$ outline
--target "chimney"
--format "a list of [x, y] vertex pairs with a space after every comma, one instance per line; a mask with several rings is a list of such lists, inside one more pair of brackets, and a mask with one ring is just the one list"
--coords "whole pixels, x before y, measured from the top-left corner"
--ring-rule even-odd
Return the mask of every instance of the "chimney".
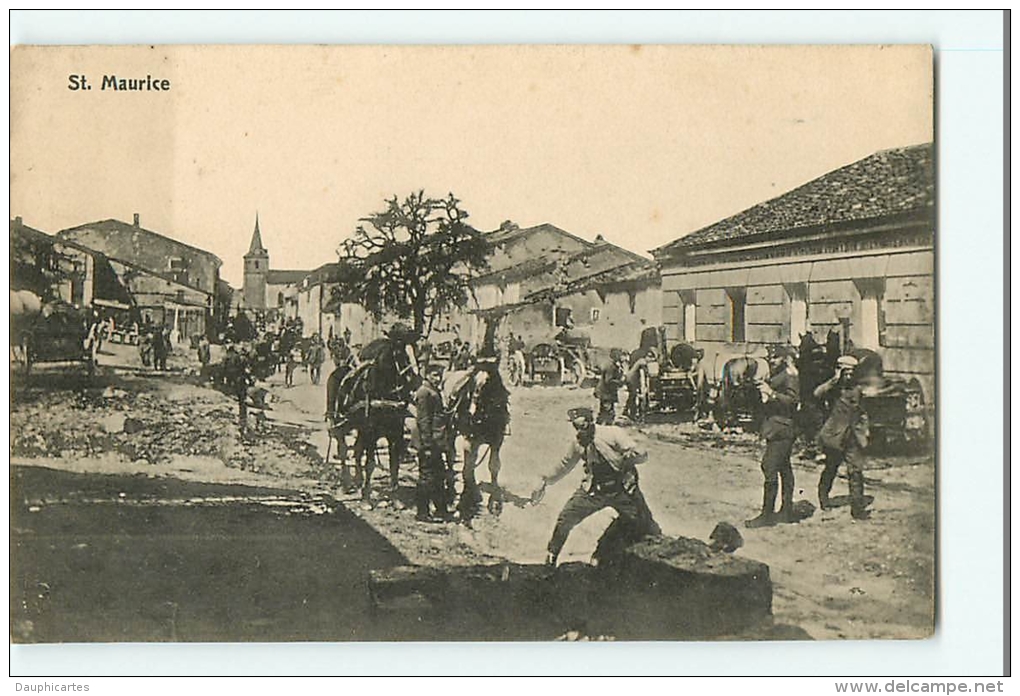
[[133, 224], [136, 228], [140, 226], [140, 217], [139, 213], [134, 213], [133, 218]]
[[20, 229], [23, 225], [23, 221], [21, 216], [16, 216], [15, 219], [15, 227]]

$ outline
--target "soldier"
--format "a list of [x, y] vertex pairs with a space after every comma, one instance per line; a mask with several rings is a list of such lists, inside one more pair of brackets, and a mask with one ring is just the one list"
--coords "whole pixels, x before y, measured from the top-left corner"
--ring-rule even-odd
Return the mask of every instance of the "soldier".
[[624, 409], [624, 415], [634, 421], [640, 420], [639, 405], [643, 383], [647, 383], [647, 366], [654, 353], [650, 351], [642, 354], [634, 360], [633, 364], [628, 369], [626, 375], [627, 399]]
[[204, 333], [199, 340], [197, 348], [197, 355], [201, 365], [200, 374], [207, 380], [209, 373], [209, 368], [211, 361], [211, 345], [207, 336]]
[[415, 394], [416, 420], [419, 437], [418, 457], [419, 463], [419, 478], [417, 486], [417, 520], [429, 521], [434, 519], [429, 506], [435, 506], [435, 513], [441, 520], [449, 516], [447, 495], [445, 488], [445, 471], [444, 456], [448, 449], [446, 414], [442, 397], [439, 389], [443, 372], [442, 366], [431, 364], [426, 368], [425, 379]]
[[318, 334], [313, 334], [308, 356], [310, 377], [312, 384], [318, 385], [321, 377], [321, 367], [325, 360], [325, 352], [322, 339]]
[[[793, 508], [794, 476], [790, 459], [796, 435], [794, 419], [799, 399], [798, 373], [793, 364], [795, 350], [790, 346], [778, 346], [769, 354], [770, 374], [768, 380], [758, 385], [763, 403], [764, 418], [761, 428], [761, 435], [767, 442], [761, 465], [764, 476], [764, 488], [762, 510], [758, 516], [745, 522], [745, 527], [752, 528], [771, 526], [779, 522], [796, 522]], [[774, 507], [780, 489], [780, 479], [782, 495], [781, 509], [777, 517]]]
[[861, 404], [862, 390], [855, 375], [858, 360], [851, 356], [843, 356], [837, 359], [836, 372], [834, 376], [816, 388], [814, 397], [822, 399], [831, 391], [839, 390], [832, 401], [831, 411], [818, 436], [825, 454], [825, 465], [818, 484], [819, 505], [824, 511], [832, 507], [829, 494], [841, 463], [846, 462], [851, 498], [851, 517], [856, 520], [864, 520], [870, 516], [864, 491], [863, 452], [868, 443], [869, 435], [868, 417]]
[[154, 331], [152, 342], [152, 352], [155, 369], [163, 371], [167, 370], [167, 359], [170, 349], [168, 329], [162, 326], [157, 326]]
[[542, 486], [531, 495], [533, 500], [539, 500], [548, 485], [557, 482], [569, 474], [580, 460], [584, 461], [585, 476], [582, 485], [567, 502], [559, 515], [548, 545], [547, 565], [555, 566], [560, 552], [571, 530], [589, 516], [607, 507], [612, 507], [620, 515], [600, 541], [600, 548], [612, 530], [627, 541], [635, 541], [645, 535], [660, 534], [659, 529], [638, 486], [637, 465], [647, 460], [647, 453], [639, 448], [623, 429], [615, 426], [597, 426], [591, 408], [572, 408], [567, 414], [576, 432], [576, 438], [554, 474], [542, 477]]
[[618, 400], [618, 393], [622, 382], [620, 369], [616, 361], [608, 361], [601, 373], [595, 387], [594, 394], [599, 403], [598, 424], [611, 425], [615, 422], [616, 416], [615, 408]]

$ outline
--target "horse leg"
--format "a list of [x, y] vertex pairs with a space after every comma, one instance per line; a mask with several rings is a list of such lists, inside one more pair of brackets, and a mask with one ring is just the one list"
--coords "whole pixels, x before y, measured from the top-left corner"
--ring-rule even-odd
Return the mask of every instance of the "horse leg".
[[463, 489], [457, 507], [462, 521], [466, 523], [477, 514], [477, 507], [482, 498], [476, 481], [474, 472], [477, 465], [478, 445], [477, 443], [465, 437], [462, 444], [462, 452], [463, 462], [462, 469]]
[[494, 489], [490, 494], [487, 507], [491, 514], [498, 516], [503, 511], [504, 497], [503, 491], [499, 486], [498, 477], [501, 466], [500, 453], [501, 443], [493, 443], [489, 445], [488, 462], [488, 467], [490, 475], [490, 479], [493, 485]]
[[390, 485], [390, 491], [393, 492], [397, 490], [399, 486], [399, 469], [402, 456], [402, 449], [399, 439], [394, 439], [392, 435], [387, 438], [388, 450], [388, 462]]
[[[377, 440], [372, 436], [366, 435], [360, 445], [362, 455], [364, 458], [364, 470], [358, 472], [358, 479], [360, 479], [362, 490], [362, 499], [368, 502], [371, 498], [371, 480], [374, 472], [376, 461], [376, 455], [375, 448]], [[359, 440], [362, 438], [359, 433]]]

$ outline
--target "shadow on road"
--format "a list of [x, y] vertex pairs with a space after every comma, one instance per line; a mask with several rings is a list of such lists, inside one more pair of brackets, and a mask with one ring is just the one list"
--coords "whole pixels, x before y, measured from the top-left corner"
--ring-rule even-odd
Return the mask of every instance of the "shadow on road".
[[14, 467], [11, 484], [11, 629], [15, 642], [379, 640], [398, 637], [373, 624], [366, 585], [369, 571], [408, 563], [384, 537], [344, 507], [291, 491], [233, 485], [203, 484], [143, 477], [84, 475], [36, 467]]

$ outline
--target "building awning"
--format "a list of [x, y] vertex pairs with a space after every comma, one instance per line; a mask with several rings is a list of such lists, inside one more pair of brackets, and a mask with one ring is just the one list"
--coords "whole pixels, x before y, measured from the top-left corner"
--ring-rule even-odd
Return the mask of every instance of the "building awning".
[[130, 310], [130, 305], [117, 301], [98, 298], [93, 299], [93, 304], [98, 306], [121, 310]]

